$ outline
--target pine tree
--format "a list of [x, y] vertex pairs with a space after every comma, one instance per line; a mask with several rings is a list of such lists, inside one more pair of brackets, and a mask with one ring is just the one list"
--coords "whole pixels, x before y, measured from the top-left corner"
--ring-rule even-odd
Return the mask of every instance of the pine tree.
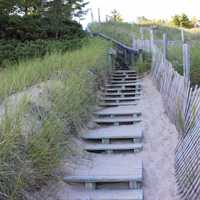
[[183, 27], [187, 28], [191, 28], [192, 25], [190, 20], [187, 15], [183, 13], [180, 17], [180, 26]]
[[178, 15], [176, 15], [172, 17], [172, 24], [174, 24], [174, 25], [179, 27], [180, 25], [180, 16]]

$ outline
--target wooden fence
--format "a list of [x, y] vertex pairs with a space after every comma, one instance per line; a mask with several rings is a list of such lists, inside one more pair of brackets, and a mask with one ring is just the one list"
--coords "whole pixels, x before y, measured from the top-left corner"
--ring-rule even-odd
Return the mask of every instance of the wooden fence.
[[166, 55], [157, 47], [157, 43], [153, 41], [135, 41], [137, 48], [141, 48], [145, 51], [152, 52], [152, 62], [151, 75], [155, 83], [163, 98], [165, 108], [166, 112], [170, 119], [176, 126], [180, 133], [179, 137], [179, 141], [175, 153], [175, 168], [176, 176], [178, 187], [178, 191], [182, 200], [200, 200], [200, 89], [198, 86], [190, 87], [188, 63], [187, 62], [188, 58], [187, 51], [184, 51], [184, 45], [182, 50], [187, 54], [182, 56], [187, 58], [185, 61], [186, 65], [183, 65], [184, 69], [184, 76], [182, 76], [175, 71], [171, 63], [166, 59]]

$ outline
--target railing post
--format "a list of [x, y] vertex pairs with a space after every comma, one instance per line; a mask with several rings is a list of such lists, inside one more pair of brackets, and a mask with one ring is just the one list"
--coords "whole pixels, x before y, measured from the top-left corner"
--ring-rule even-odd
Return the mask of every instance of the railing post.
[[113, 70], [114, 64], [114, 60], [113, 59], [114, 53], [112, 48], [111, 47], [108, 51], [108, 61], [109, 65]]
[[167, 33], [163, 33], [163, 53], [164, 59], [167, 59], [167, 52], [168, 42], [167, 37]]
[[183, 65], [184, 77], [186, 84], [189, 80], [190, 82], [190, 48], [188, 44], [184, 43], [183, 46]]

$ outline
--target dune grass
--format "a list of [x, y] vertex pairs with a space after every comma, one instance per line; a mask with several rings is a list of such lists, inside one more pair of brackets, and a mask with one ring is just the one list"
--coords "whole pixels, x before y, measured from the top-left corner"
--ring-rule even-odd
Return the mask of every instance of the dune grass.
[[[163, 33], [166, 32], [169, 40], [175, 40], [177, 45], [168, 45], [168, 58], [172, 63], [175, 69], [181, 74], [183, 73], [183, 65], [182, 52], [181, 33], [181, 29], [173, 26], [158, 24], [154, 30], [154, 40], [162, 40]], [[131, 42], [131, 36], [133, 32], [136, 38], [141, 38], [139, 28], [140, 26], [136, 24], [124, 23], [114, 23], [108, 22], [110, 23], [100, 23], [102, 24], [95, 23], [90, 25], [91, 30], [98, 32], [102, 32], [120, 41], [125, 43], [130, 46]], [[190, 70], [191, 80], [192, 84], [200, 84], [200, 49], [199, 45], [200, 33], [200, 29], [196, 28], [197, 29], [184, 29], [185, 36], [185, 40], [190, 44], [191, 48], [190, 50], [191, 54], [191, 72]], [[136, 64], [137, 64], [139, 71], [144, 71], [144, 69], [148, 69], [148, 67], [143, 67], [149, 65], [147, 60], [151, 60], [149, 59], [144, 60], [139, 59]], [[149, 31], [146, 29], [144, 37], [149, 40]], [[148, 24], [147, 28], [150, 26]]]
[[[100, 23], [93, 23], [89, 25], [90, 29], [94, 32], [98, 32], [103, 33], [125, 44], [129, 46], [131, 46], [133, 36], [136, 40], [137, 39], [141, 37], [140, 30], [140, 26], [136, 24], [115, 22], [106, 22], [108, 23], [104, 23], [98, 24]], [[150, 54], [146, 53], [143, 53], [143, 55], [139, 57], [138, 58], [134, 64], [139, 73], [143, 73], [149, 71], [151, 64], [151, 58]], [[149, 38], [149, 33], [148, 31], [144, 31], [144, 36], [145, 38]]]
[[90, 29], [94, 32], [100, 32], [105, 34], [123, 43], [129, 45], [127, 46], [131, 46], [132, 37], [133, 33], [135, 37], [138, 37], [139, 35], [139, 26], [135, 24], [126, 23], [116, 22], [106, 22], [108, 23], [104, 23], [98, 24], [100, 23], [93, 23], [89, 25]]
[[[2, 99], [6, 102], [6, 97], [13, 93], [22, 91], [31, 86], [49, 80], [55, 81], [51, 88], [48, 88], [48, 94], [47, 98], [51, 106], [48, 110], [38, 105], [33, 105], [31, 99], [25, 97], [17, 104], [16, 109], [8, 108], [5, 113], [0, 122], [0, 200], [18, 200], [27, 199], [27, 193], [29, 195], [37, 189], [40, 189], [47, 181], [53, 177], [52, 172], [58, 166], [62, 159], [67, 153], [72, 154], [77, 147], [73, 147], [69, 139], [70, 134], [77, 134], [90, 117], [92, 108], [96, 101], [96, 93], [99, 85], [110, 69], [106, 53], [109, 46], [108, 43], [99, 39], [91, 39], [84, 47], [73, 52], [68, 52], [64, 54], [56, 53], [51, 55], [47, 55], [44, 59], [36, 59], [22, 63], [9, 69], [9, 68], [1, 72], [0, 94]], [[24, 127], [30, 119], [30, 117], [36, 116], [31, 126], [37, 127], [33, 129], [25, 129]]]
[[85, 66], [89, 66], [94, 65], [99, 54], [106, 49], [104, 47], [106, 43], [101, 40], [93, 39], [95, 40], [89, 40], [84, 46], [81, 50], [77, 50], [72, 52], [68, 52], [64, 54], [60, 53], [54, 53], [50, 55], [46, 55], [43, 59], [38, 58], [30, 61], [25, 61], [11, 67], [9, 67], [1, 71], [0, 76], [0, 98], [3, 98], [33, 85], [49, 79], [53, 76], [61, 71], [65, 71], [77, 68], [85, 68]]
[[[191, 81], [192, 85], [199, 84], [200, 84], [200, 45], [199, 41], [192, 41], [188, 44], [190, 44], [190, 48], [191, 66], [190, 73]], [[176, 44], [178, 45], [170, 45], [168, 48], [168, 58], [172, 63], [176, 70], [181, 74], [183, 74], [183, 64], [182, 49], [182, 45], [180, 44]]]

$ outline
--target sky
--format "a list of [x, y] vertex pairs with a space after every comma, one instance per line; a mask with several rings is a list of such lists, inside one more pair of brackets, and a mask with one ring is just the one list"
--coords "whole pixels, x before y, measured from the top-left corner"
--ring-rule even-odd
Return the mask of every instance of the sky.
[[[100, 8], [102, 21], [103, 20], [105, 20], [105, 16], [110, 14], [110, 12], [114, 9], [118, 10], [121, 14], [124, 20], [128, 22], [132, 22], [137, 19], [138, 16], [144, 16], [148, 18], [155, 19], [155, 18], [168, 19], [172, 16], [176, 14], [178, 14], [185, 13], [191, 17], [194, 16], [200, 18], [200, 0], [89, 0], [90, 4], [89, 3], [88, 8], [92, 8], [95, 20], [98, 20], [97, 9]], [[91, 23], [91, 15], [89, 11], [87, 15], [85, 18], [86, 18], [82, 23], [85, 27], [90, 21]]]

